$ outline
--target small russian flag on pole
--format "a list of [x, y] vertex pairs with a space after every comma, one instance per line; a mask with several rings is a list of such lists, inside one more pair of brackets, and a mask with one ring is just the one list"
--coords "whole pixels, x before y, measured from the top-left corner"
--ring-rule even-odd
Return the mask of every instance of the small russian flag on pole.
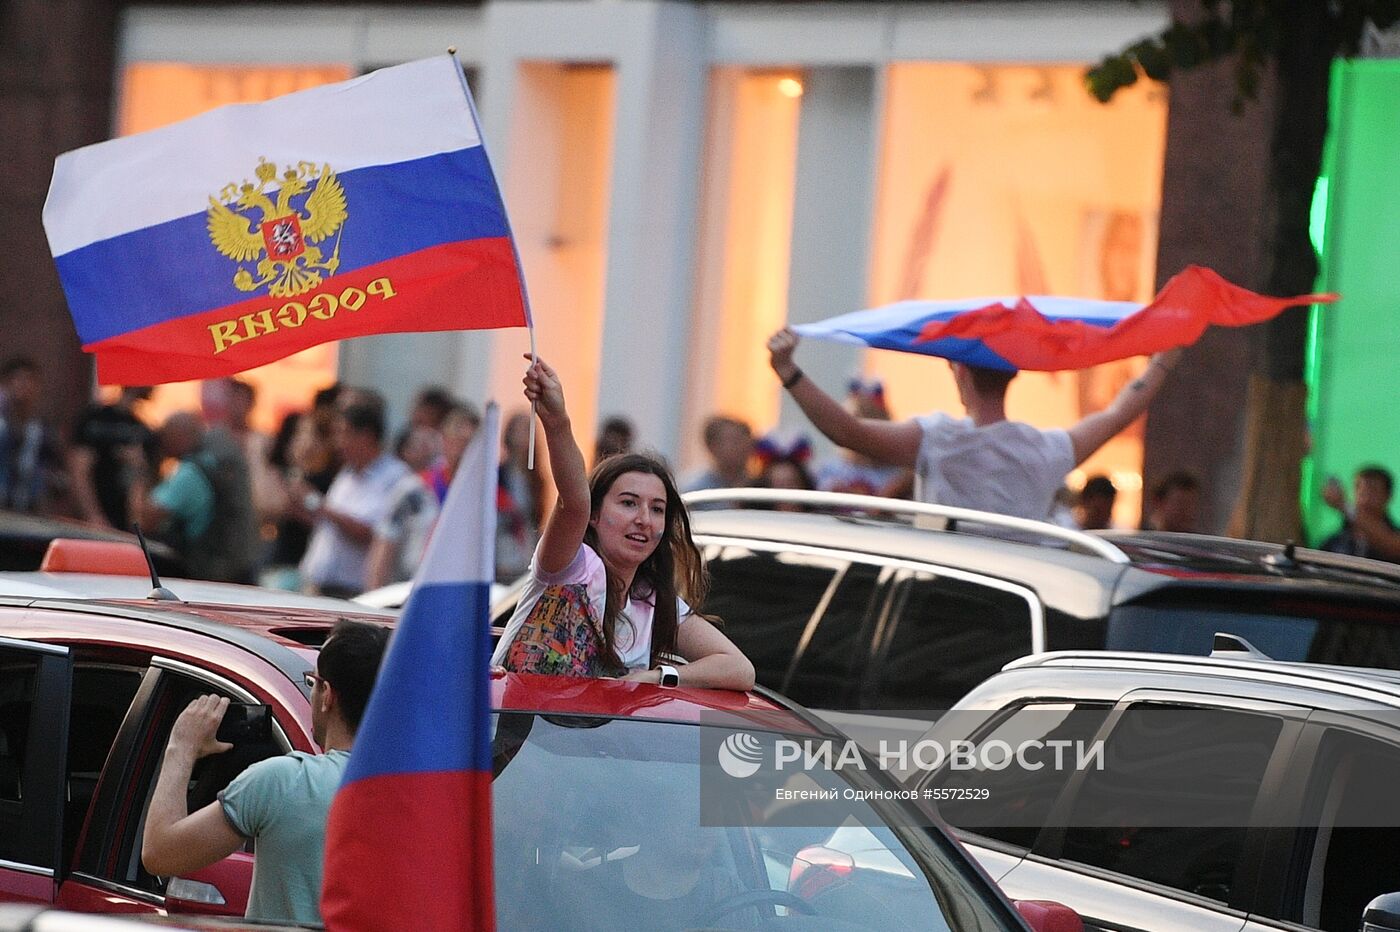
[[354, 744], [343, 784], [332, 804], [327, 830], [322, 915], [331, 932], [494, 930], [492, 855], [489, 659], [489, 599], [494, 560], [499, 411], [493, 403], [453, 478], [442, 512], [393, 638]]

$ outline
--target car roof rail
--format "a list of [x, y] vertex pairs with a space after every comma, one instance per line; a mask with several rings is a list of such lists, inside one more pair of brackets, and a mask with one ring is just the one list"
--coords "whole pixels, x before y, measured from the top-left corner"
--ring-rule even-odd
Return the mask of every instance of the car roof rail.
[[1376, 558], [1362, 557], [1300, 547], [1295, 547], [1289, 555], [1293, 559], [1295, 566], [1309, 567], [1353, 573], [1391, 584], [1400, 583], [1400, 566], [1394, 563]]
[[817, 512], [830, 511], [841, 512], [853, 510], [895, 516], [942, 518], [950, 531], [958, 521], [998, 528], [1060, 541], [1116, 564], [1127, 565], [1131, 561], [1123, 551], [1105, 538], [1046, 522], [951, 506], [857, 494], [800, 490], [752, 488], [700, 489], [682, 495], [687, 506], [729, 502], [753, 505], [796, 504]]
[[1246, 639], [1240, 636], [1226, 632], [1216, 632], [1213, 637], [1212, 651], [1209, 656], [1213, 658], [1236, 659], [1271, 660], [1275, 659], [1259, 649]]

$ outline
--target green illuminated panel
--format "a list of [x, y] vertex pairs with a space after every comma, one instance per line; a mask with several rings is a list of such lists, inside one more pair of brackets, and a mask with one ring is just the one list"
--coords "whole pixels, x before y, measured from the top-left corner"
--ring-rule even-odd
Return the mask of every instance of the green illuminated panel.
[[1314, 543], [1336, 530], [1339, 518], [1319, 498], [1320, 485], [1329, 475], [1339, 475], [1350, 492], [1350, 477], [1358, 467], [1375, 461], [1400, 476], [1400, 373], [1396, 350], [1400, 343], [1400, 166], [1400, 60], [1340, 61], [1333, 70], [1332, 129], [1328, 145], [1328, 166], [1314, 201], [1312, 232], [1322, 258], [1321, 288], [1343, 295], [1338, 303], [1314, 311], [1308, 350], [1309, 414], [1312, 431], [1312, 455], [1303, 470], [1304, 520]]

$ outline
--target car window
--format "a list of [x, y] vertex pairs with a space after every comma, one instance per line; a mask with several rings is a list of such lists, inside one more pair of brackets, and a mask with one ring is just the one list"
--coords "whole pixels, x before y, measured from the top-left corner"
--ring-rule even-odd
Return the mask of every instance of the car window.
[[[96, 876], [152, 893], [163, 894], [166, 881], [147, 873], [141, 862], [140, 852], [144, 821], [165, 749], [176, 718], [198, 696], [208, 694], [233, 697], [225, 690], [193, 677], [165, 669], [149, 711], [145, 729], [147, 739], [133, 769], [132, 808], [124, 814], [113, 849], [93, 872]], [[282, 752], [276, 743], [237, 745], [233, 750], [197, 760], [192, 771], [187, 794], [188, 811], [193, 812], [215, 801], [219, 792], [236, 776], [253, 763]]]
[[1105, 648], [1107, 634], [1107, 618], [1102, 616], [1088, 617], [1060, 610], [1049, 604], [1042, 603], [1046, 633], [1046, 650], [1074, 650], [1085, 649], [1096, 650]]
[[73, 864], [74, 850], [88, 814], [102, 770], [141, 682], [143, 668], [114, 664], [79, 662], [74, 665], [72, 701], [70, 714], [63, 833], [64, 863]]
[[894, 592], [883, 627], [873, 676], [863, 698], [865, 708], [888, 710], [944, 710], [1011, 660], [1032, 652], [1032, 618], [1030, 604], [1019, 595], [986, 585], [923, 571], [902, 571], [894, 584]]
[[[702, 726], [632, 720], [510, 713], [499, 715], [493, 741], [493, 791], [496, 894], [499, 927], [588, 932], [621, 929], [766, 929], [776, 915], [792, 911], [813, 913], [815, 918], [794, 928], [838, 928], [851, 931], [1008, 929], [988, 897], [988, 890], [947, 847], [945, 856], [915, 855], [896, 832], [865, 801], [844, 799], [840, 790], [851, 787], [840, 772], [817, 767], [803, 772], [804, 786], [834, 791], [800, 827], [759, 828], [749, 814], [759, 785], [723, 774], [717, 762], [701, 764]], [[773, 735], [753, 736], [759, 752], [772, 759]], [[768, 807], [774, 805], [774, 792], [766, 786]], [[710, 797], [705, 785], [725, 790]]]
[[1294, 887], [1299, 893], [1284, 916], [1313, 928], [1351, 931], [1358, 927], [1364, 907], [1377, 895], [1400, 891], [1400, 859], [1389, 855], [1400, 849], [1400, 800], [1395, 792], [1400, 783], [1400, 749], [1393, 744], [1332, 728], [1325, 734], [1317, 752], [1316, 765], [1308, 781], [1298, 864], [1302, 869]]
[[1227, 632], [1244, 638], [1274, 660], [1400, 669], [1400, 614], [1390, 609], [1351, 605], [1339, 600], [1322, 603], [1313, 599], [1271, 598], [1261, 601], [1255, 596], [1249, 605], [1127, 605], [1115, 609], [1109, 620], [1107, 647], [1111, 650], [1148, 651], [1207, 656], [1211, 653], [1215, 632]]
[[[989, 756], [973, 755], [975, 767], [960, 769], [946, 766], [928, 775], [921, 786], [947, 791], [936, 806], [949, 825], [1029, 850], [1074, 771], [1072, 766], [1053, 766], [1053, 756], [1039, 753], [1027, 758], [1030, 766], [1007, 765]], [[1089, 746], [1112, 708], [1109, 703], [1029, 703], [1000, 714], [971, 735], [959, 728], [962, 722], [972, 723], [977, 713], [952, 712], [942, 718], [934, 733], [950, 738], [970, 738], [979, 750], [992, 741], [1005, 742], [1009, 748], [1055, 748], [1051, 742], [1070, 742], [1061, 748]]]
[[854, 561], [845, 566], [820, 614], [802, 642], [798, 644], [793, 668], [778, 691], [800, 704], [815, 708], [836, 708], [855, 704], [856, 684], [862, 680], [871, 649], [871, 624], [879, 598], [885, 590], [880, 581], [890, 572], [870, 564]]
[[[782, 691], [798, 645], [802, 643], [819, 607], [833, 595], [847, 564], [841, 560], [727, 545], [712, 548], [707, 561], [711, 586], [701, 610], [720, 619], [725, 633], [754, 664], [759, 684]], [[810, 675], [821, 678], [820, 663], [814, 659]], [[829, 694], [820, 705], [831, 702]], [[801, 696], [792, 697], [802, 703]]]
[[1104, 750], [1104, 767], [1087, 769], [1068, 817], [1060, 855], [1066, 860], [1083, 863], [1222, 902], [1228, 902], [1262, 780], [1282, 732], [1283, 720], [1272, 714], [1138, 702], [1126, 708], [1108, 736]]
[[16, 649], [0, 648], [0, 860], [48, 868], [53, 868], [52, 813], [35, 810], [48, 802], [32, 783], [39, 776], [31, 758], [36, 747], [46, 736], [34, 733], [37, 708], [35, 701], [41, 661], [37, 655]]

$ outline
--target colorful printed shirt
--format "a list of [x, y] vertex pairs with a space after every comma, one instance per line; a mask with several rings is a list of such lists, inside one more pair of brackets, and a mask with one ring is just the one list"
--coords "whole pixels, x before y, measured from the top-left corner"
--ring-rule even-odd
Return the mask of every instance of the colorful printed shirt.
[[[545, 573], [538, 568], [538, 548], [530, 564], [529, 582], [493, 654], [492, 663], [512, 670], [561, 675], [588, 676], [620, 675], [650, 667], [654, 602], [631, 598], [616, 624], [614, 648], [627, 670], [605, 670], [602, 658], [602, 619], [606, 601], [606, 568], [595, 550], [582, 543], [572, 562], [558, 573]], [[677, 623], [684, 623], [692, 609], [677, 597]]]

